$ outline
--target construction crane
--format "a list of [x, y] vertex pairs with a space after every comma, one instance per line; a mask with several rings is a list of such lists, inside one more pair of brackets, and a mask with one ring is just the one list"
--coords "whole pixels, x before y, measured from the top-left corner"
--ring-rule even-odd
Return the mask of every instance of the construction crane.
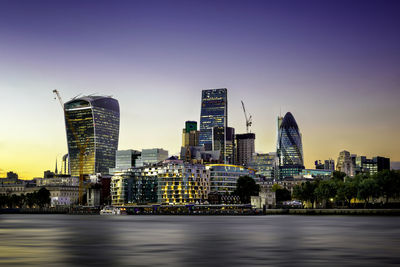
[[87, 138], [85, 143], [86, 144], [82, 145], [74, 127], [73, 124], [69, 118], [60, 94], [57, 89], [54, 89], [53, 92], [56, 96], [54, 99], [58, 98], [64, 113], [65, 119], [67, 123], [76, 142], [79, 152], [79, 204], [82, 205], [83, 199], [84, 182], [84, 178], [83, 169], [85, 152], [88, 144], [89, 138]]
[[[245, 117], [246, 121], [246, 133], [249, 133], [249, 128], [251, 127], [252, 123], [252, 115], [250, 114], [247, 115], [244, 103], [242, 102], [244, 101], [241, 101]], [[251, 130], [250, 131], [251, 133]]]

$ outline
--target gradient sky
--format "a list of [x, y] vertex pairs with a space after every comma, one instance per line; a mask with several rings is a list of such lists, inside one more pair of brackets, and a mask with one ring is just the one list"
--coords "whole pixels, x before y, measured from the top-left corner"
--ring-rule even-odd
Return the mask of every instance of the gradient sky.
[[246, 131], [240, 100], [244, 101], [248, 110], [254, 116], [252, 131], [256, 133], [256, 152], [274, 152], [276, 141], [276, 116], [291, 110], [302, 132], [306, 167], [312, 168], [315, 159], [337, 158], [339, 152], [344, 149], [359, 155], [390, 157], [392, 161], [400, 161], [400, 1], [59, 1], [8, 1], [0, 0], [0, 87], [1, 95], [0, 118], [0, 177], [4, 177], [6, 171], [15, 171], [24, 179], [42, 176], [44, 170], [54, 169], [55, 160], [67, 152], [63, 111], [51, 92], [55, 88], [59, 89], [65, 102], [79, 93], [112, 95], [119, 100], [121, 110], [120, 149], [164, 148], [174, 155], [180, 150], [182, 129], [186, 120], [200, 120], [201, 89], [228, 87], [228, 123], [238, 133]]

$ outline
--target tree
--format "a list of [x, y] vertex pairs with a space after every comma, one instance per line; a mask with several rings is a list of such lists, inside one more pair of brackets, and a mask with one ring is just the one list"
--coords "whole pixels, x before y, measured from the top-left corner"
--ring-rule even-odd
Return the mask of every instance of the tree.
[[378, 195], [385, 198], [387, 204], [389, 200], [389, 199], [399, 194], [400, 190], [400, 179], [399, 175], [396, 171], [390, 170], [383, 170], [383, 171], [376, 173], [373, 177], [377, 184], [379, 192]]
[[50, 204], [51, 199], [50, 198], [50, 191], [43, 187], [38, 191], [37, 192], [37, 205], [38, 203], [39, 207], [42, 207], [46, 205]]
[[318, 200], [322, 201], [324, 209], [326, 207], [326, 203], [330, 198], [334, 198], [336, 195], [337, 189], [335, 181], [331, 180], [329, 181], [321, 181], [318, 185], [315, 190], [315, 194]]
[[332, 179], [335, 180], [340, 181], [344, 181], [345, 176], [346, 178], [346, 173], [338, 171], [334, 171], [332, 174]]
[[378, 188], [379, 188], [377, 183], [376, 183], [375, 179], [371, 178], [368, 178], [363, 180], [359, 183], [358, 188], [357, 198], [361, 199], [365, 201], [365, 203], [364, 207], [366, 207], [368, 203], [370, 197], [374, 197], [377, 196]]
[[315, 199], [316, 201], [315, 189], [319, 183], [319, 180], [316, 180], [312, 183], [308, 181], [304, 183], [304, 182], [300, 185], [296, 185], [293, 190], [293, 197], [300, 200], [305, 201], [307, 201], [311, 203], [311, 205], [314, 205]]
[[284, 201], [291, 200], [291, 195], [290, 191], [285, 188], [281, 189], [277, 189], [275, 192], [276, 196], [276, 202], [280, 202]]
[[259, 193], [260, 189], [259, 185], [257, 185], [253, 178], [252, 178], [248, 176], [241, 176], [237, 181], [236, 189], [234, 192], [235, 195], [239, 196], [241, 203], [245, 204], [250, 203], [251, 196], [257, 196]]
[[279, 184], [275, 183], [274, 185], [273, 183], [272, 190], [274, 192], [275, 192], [279, 189], [283, 189], [282, 188]]
[[339, 200], [343, 200], [346, 202], [347, 202], [348, 207], [350, 208], [352, 199], [357, 197], [357, 188], [353, 180], [347, 179], [344, 182], [338, 183], [337, 190], [337, 197]]

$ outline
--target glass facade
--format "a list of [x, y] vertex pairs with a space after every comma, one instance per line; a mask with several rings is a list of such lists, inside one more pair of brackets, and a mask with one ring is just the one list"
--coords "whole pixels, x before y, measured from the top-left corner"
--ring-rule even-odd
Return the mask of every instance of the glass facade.
[[239, 177], [244, 176], [249, 176], [255, 179], [255, 171], [251, 169], [246, 168], [242, 166], [223, 164], [210, 164], [205, 167], [210, 170], [210, 192], [216, 192], [224, 194], [228, 194], [232, 193], [236, 188], [237, 181]]
[[277, 151], [279, 163], [280, 178], [291, 176], [299, 175], [304, 166], [303, 154], [302, 143], [301, 135], [297, 124], [292, 114], [289, 112], [287, 112], [280, 125], [278, 133], [278, 138]]
[[200, 126], [199, 145], [204, 145], [206, 150], [212, 150], [213, 132], [213, 127], [227, 127], [227, 91], [226, 87], [221, 89], [217, 89], [203, 90], [202, 93], [201, 114], [200, 121]]
[[260, 175], [267, 178], [274, 178], [275, 173], [276, 159], [276, 153], [272, 152], [273, 153], [255, 153], [253, 156], [252, 163], [248, 166], [257, 171], [257, 175]]
[[234, 164], [235, 162], [235, 135], [234, 128], [228, 127], [214, 127], [213, 130], [213, 150], [218, 150], [220, 151], [221, 161], [226, 164]]
[[115, 153], [118, 147], [119, 127], [119, 106], [118, 101], [110, 97], [94, 96], [88, 96], [68, 101], [65, 105], [65, 119], [69, 159], [69, 165], [71, 176], [80, 176], [80, 161], [82, 164], [82, 174], [95, 174], [97, 173], [108, 174], [109, 168], [115, 167]]

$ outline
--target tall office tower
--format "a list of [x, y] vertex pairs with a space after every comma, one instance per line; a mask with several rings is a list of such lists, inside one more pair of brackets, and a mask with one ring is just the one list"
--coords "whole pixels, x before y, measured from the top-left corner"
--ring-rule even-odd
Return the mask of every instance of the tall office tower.
[[253, 133], [248, 133], [244, 134], [237, 134], [236, 137], [236, 164], [241, 166], [245, 166], [247, 167], [252, 161], [253, 155], [255, 152], [255, 134]]
[[352, 158], [350, 154], [350, 152], [344, 150], [339, 153], [339, 156], [337, 161], [336, 170], [344, 173], [348, 176], [354, 176], [355, 163], [353, 163]]
[[65, 104], [65, 120], [68, 148], [69, 162], [70, 172], [72, 176], [80, 176], [80, 162], [82, 165], [82, 174], [94, 174], [99, 173], [104, 174], [108, 174], [109, 168], [115, 167], [115, 153], [118, 147], [120, 113], [119, 112], [119, 105], [117, 100], [110, 97], [102, 96], [83, 96], [85, 97], [75, 98]]
[[185, 127], [182, 131], [182, 147], [194, 146], [198, 146], [199, 140], [199, 132], [197, 129], [197, 122], [195, 121], [186, 121], [185, 123]]
[[202, 93], [201, 114], [200, 121], [200, 126], [199, 145], [204, 145], [206, 151], [212, 150], [212, 144], [213, 140], [212, 136], [214, 127], [227, 127], [227, 116], [228, 112], [227, 107], [227, 91], [226, 87], [221, 89], [215, 89], [203, 90]]
[[335, 164], [333, 159], [327, 159], [329, 160], [325, 160], [324, 163], [324, 169], [327, 170], [335, 170]]
[[279, 128], [278, 136], [278, 140], [277, 151], [279, 163], [279, 177], [281, 178], [299, 175], [302, 169], [304, 169], [303, 151], [302, 146], [302, 138], [297, 124], [293, 116], [290, 112], [287, 112], [282, 121]]
[[221, 161], [225, 164], [234, 164], [235, 160], [235, 135], [234, 128], [228, 127], [214, 127], [213, 130], [213, 149], [214, 151], [218, 150], [220, 151]]

